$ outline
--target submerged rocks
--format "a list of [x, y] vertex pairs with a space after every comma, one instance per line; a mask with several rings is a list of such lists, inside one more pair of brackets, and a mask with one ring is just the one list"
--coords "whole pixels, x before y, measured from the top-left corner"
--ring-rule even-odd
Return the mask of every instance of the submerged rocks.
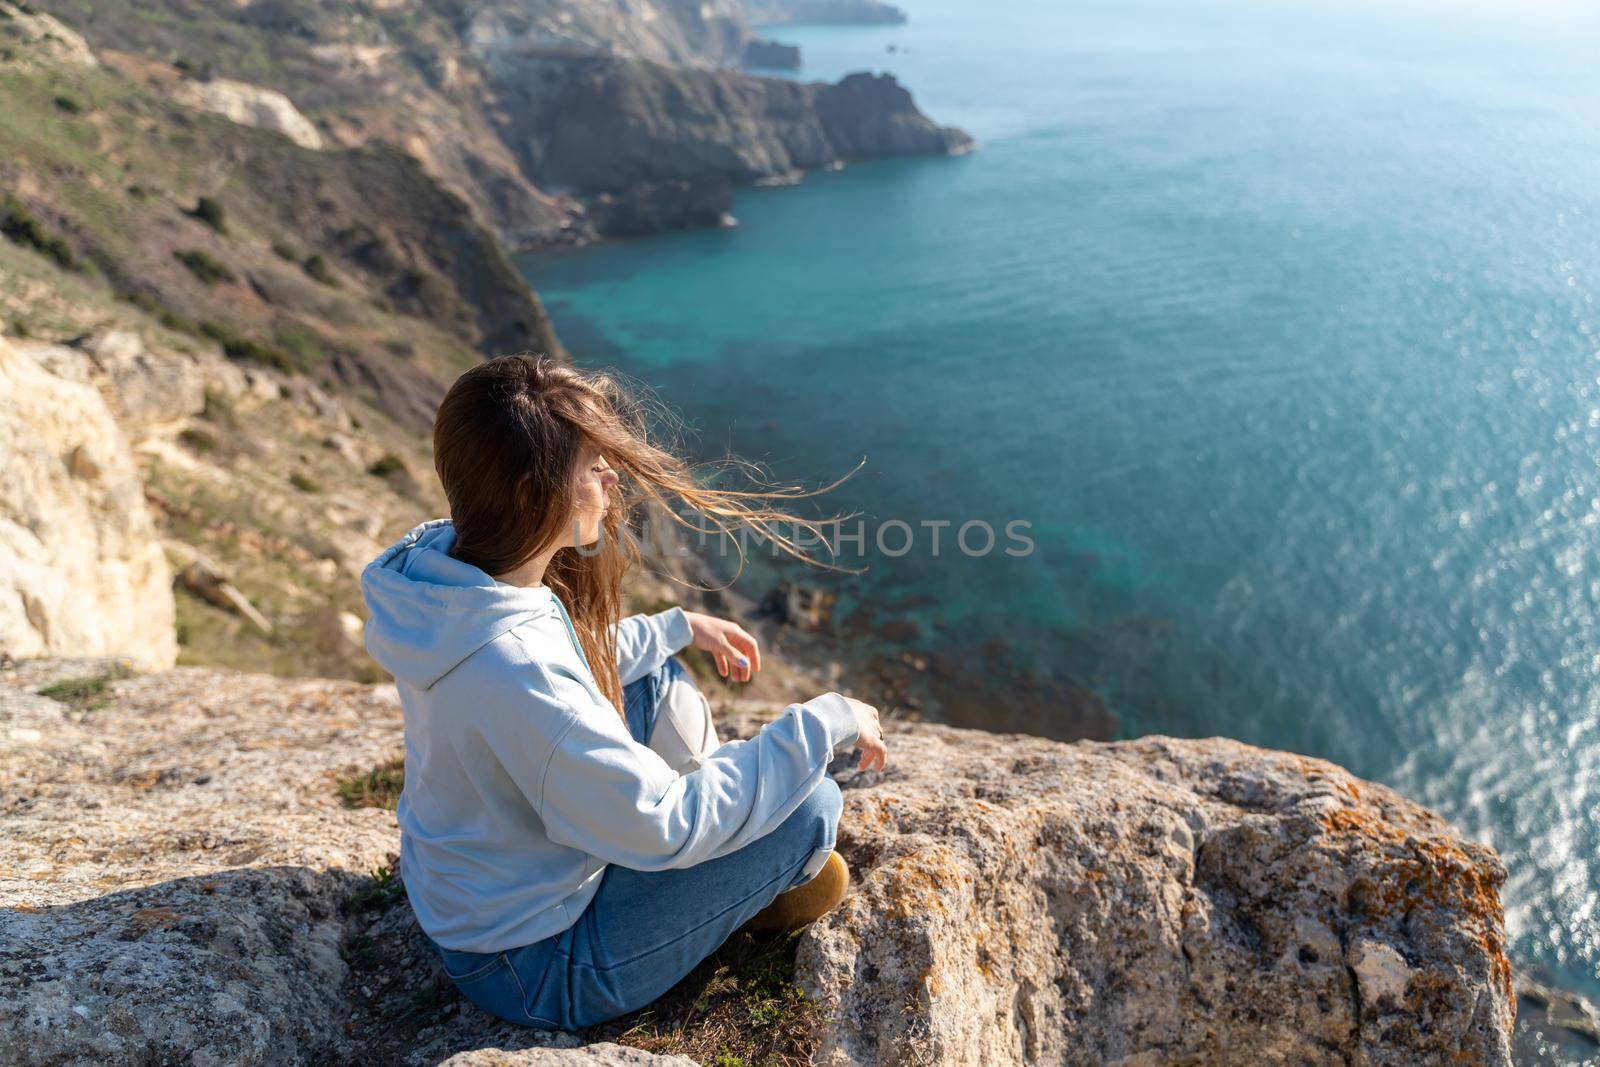
[[[838, 846], [853, 867], [851, 895], [800, 937], [796, 980], [830, 1009], [815, 1039], [820, 1064], [977, 1063], [1414, 1063], [1450, 1060], [1505, 1065], [1512, 1005], [1497, 892], [1505, 873], [1491, 851], [1461, 842], [1444, 822], [1394, 794], [1323, 762], [1220, 740], [1067, 744], [918, 723], [886, 722], [895, 756], [884, 770], [848, 777]], [[0, 765], [5, 833], [0, 834], [0, 1044], [15, 1062], [201, 1060], [236, 1063], [342, 1061], [359, 1055], [402, 1062], [564, 1063], [579, 1056], [653, 1063], [645, 1052], [590, 1045], [584, 1036], [510, 1027], [470, 1007], [441, 976], [390, 874], [399, 835], [391, 812], [342, 806], [337, 782], [388, 763], [402, 751], [400, 710], [392, 687], [188, 668], [110, 681], [91, 711], [37, 693], [87, 666], [40, 659], [0, 672]], [[750, 737], [778, 706], [719, 715], [724, 737]], [[397, 901], [372, 918], [372, 897]]]
[[766, 594], [756, 607], [756, 614], [773, 618], [782, 624], [812, 631], [825, 631], [831, 627], [833, 608], [837, 601], [837, 592], [818, 587], [799, 584], [783, 579]]

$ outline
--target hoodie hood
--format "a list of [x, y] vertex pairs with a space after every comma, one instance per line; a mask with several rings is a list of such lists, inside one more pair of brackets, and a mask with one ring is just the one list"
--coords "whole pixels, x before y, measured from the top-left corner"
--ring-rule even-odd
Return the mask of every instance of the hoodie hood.
[[544, 586], [528, 588], [498, 581], [478, 567], [449, 556], [457, 535], [450, 518], [437, 518], [417, 525], [365, 566], [359, 583], [371, 616], [365, 628], [365, 646], [374, 659], [397, 679], [426, 691], [461, 662], [500, 635], [532, 619], [561, 615], [552, 590]]

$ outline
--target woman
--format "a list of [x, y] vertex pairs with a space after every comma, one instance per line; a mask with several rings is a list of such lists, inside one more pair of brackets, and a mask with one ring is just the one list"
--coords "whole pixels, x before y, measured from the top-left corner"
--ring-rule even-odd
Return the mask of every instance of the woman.
[[756, 641], [736, 623], [677, 608], [619, 619], [621, 577], [639, 555], [623, 524], [639, 500], [677, 498], [723, 531], [742, 523], [805, 559], [774, 527], [780, 519], [813, 526], [747, 500], [808, 494], [719, 490], [701, 486], [683, 463], [648, 440], [641, 408], [609, 375], [583, 373], [540, 355], [490, 359], [461, 375], [439, 406], [433, 453], [452, 516], [423, 522], [367, 565], [360, 582], [370, 613], [366, 648], [396, 679], [405, 715], [405, 783], [397, 814], [402, 833], [400, 873], [418, 921], [464, 996], [501, 1019], [549, 1028], [578, 1029], [637, 1009], [670, 988], [738, 928], [776, 929], [813, 919], [841, 899], [849, 876], [834, 846], [843, 797], [826, 770], [836, 752], [857, 746], [862, 770], [884, 766], [887, 756], [876, 709], [833, 691], [789, 707], [754, 738], [716, 746], [704, 701], [672, 656], [691, 644], [712, 654], [723, 677], [748, 682], [761, 665]]

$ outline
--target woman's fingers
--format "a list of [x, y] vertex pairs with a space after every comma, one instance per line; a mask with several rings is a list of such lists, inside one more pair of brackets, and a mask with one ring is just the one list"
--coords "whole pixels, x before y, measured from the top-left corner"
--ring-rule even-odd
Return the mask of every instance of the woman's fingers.
[[724, 637], [723, 649], [719, 654], [724, 655], [731, 665], [733, 679], [744, 682], [748, 682], [753, 672], [750, 659], [743, 649], [737, 646], [729, 635]]
[[713, 657], [720, 675], [726, 678], [729, 674], [729, 665], [727, 657], [719, 652], [715, 652]]
[[760, 670], [761, 665], [759, 648], [756, 639], [741, 627], [733, 626], [725, 637], [728, 642], [738, 654], [748, 659], [751, 674]]
[[759, 653], [754, 638], [737, 626], [732, 626], [723, 635], [724, 648], [731, 661], [735, 666], [735, 677], [741, 681], [748, 682], [755, 671], [759, 670]]

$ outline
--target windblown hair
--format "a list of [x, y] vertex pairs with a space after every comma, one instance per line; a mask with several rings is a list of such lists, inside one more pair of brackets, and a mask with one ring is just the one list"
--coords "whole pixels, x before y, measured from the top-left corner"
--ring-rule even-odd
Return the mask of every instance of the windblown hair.
[[[447, 498], [457, 538], [450, 554], [495, 576], [513, 571], [560, 539], [574, 519], [577, 466], [588, 445], [598, 449], [620, 478], [595, 545], [557, 550], [542, 578], [568, 609], [580, 644], [603, 693], [623, 715], [613, 627], [620, 618], [621, 583], [629, 568], [642, 561], [632, 520], [649, 500], [680, 525], [704, 534], [710, 531], [671, 507], [674, 498], [727, 537], [743, 526], [798, 560], [833, 570], [845, 569], [806, 555], [795, 541], [775, 528], [787, 522], [828, 543], [821, 526], [849, 515], [814, 522], [765, 505], [763, 500], [808, 498], [832, 488], [854, 473], [814, 491], [770, 484], [755, 490], [712, 489], [670, 448], [652, 442], [651, 413], [672, 426], [677, 420], [616, 372], [582, 371], [549, 355], [519, 354], [490, 358], [459, 376], [439, 406], [434, 425], [434, 464]], [[754, 465], [731, 457], [719, 463], [758, 471]], [[741, 570], [744, 558], [743, 538], [737, 538]]]

